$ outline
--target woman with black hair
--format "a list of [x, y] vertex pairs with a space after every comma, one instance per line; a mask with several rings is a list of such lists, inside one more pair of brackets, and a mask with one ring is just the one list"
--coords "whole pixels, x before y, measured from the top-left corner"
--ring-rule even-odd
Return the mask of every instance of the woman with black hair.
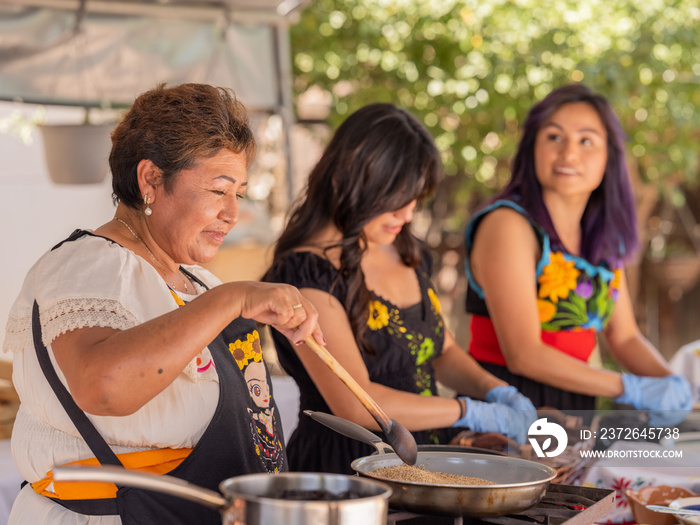
[[[409, 230], [416, 205], [434, 192], [441, 170], [440, 156], [428, 131], [411, 114], [390, 104], [371, 104], [355, 112], [339, 127], [308, 179], [308, 186], [277, 243], [272, 264], [264, 279], [295, 285], [319, 312], [319, 324], [328, 340], [328, 349], [389, 415], [413, 432], [418, 443], [447, 443], [461, 426], [484, 432], [500, 432], [522, 442], [536, 415], [532, 404], [517, 391], [481, 368], [455, 341], [445, 327], [437, 296], [430, 282], [432, 263], [429, 251]], [[288, 341], [272, 333], [281, 364], [300, 386], [300, 409], [330, 412], [371, 429], [378, 429], [372, 417], [342, 383], [300, 340], [295, 349]], [[352, 473], [351, 460], [372, 453], [372, 447], [344, 437], [302, 416], [287, 448], [291, 470]], [[460, 394], [457, 400], [438, 396], [437, 380]]]
[[[516, 386], [538, 406], [547, 406], [562, 410], [594, 410], [596, 396], [613, 397], [620, 403], [651, 411], [649, 423], [653, 426], [674, 425], [683, 420], [693, 406], [688, 380], [671, 372], [666, 362], [638, 329], [622, 266], [639, 250], [634, 199], [625, 161], [624, 133], [608, 101], [579, 83], [556, 89], [529, 111], [513, 164], [512, 179], [505, 189], [474, 216], [466, 231], [468, 291], [467, 311], [472, 313], [470, 352], [488, 371]], [[597, 333], [602, 333], [615, 360], [631, 373], [619, 373], [590, 366], [587, 361], [597, 342]]]

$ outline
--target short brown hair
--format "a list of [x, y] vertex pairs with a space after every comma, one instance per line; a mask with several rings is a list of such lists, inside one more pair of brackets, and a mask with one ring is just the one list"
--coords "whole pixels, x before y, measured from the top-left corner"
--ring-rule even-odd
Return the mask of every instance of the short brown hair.
[[225, 148], [236, 153], [245, 153], [248, 167], [252, 163], [257, 148], [253, 132], [249, 124], [247, 110], [230, 89], [203, 84], [189, 83], [167, 88], [164, 83], [140, 95], [112, 133], [112, 148], [109, 160], [112, 176], [113, 198], [130, 207], [137, 208], [143, 203], [137, 180], [137, 165], [143, 159], [151, 160], [161, 171], [166, 191], [180, 170], [191, 168], [200, 158], [209, 158]]

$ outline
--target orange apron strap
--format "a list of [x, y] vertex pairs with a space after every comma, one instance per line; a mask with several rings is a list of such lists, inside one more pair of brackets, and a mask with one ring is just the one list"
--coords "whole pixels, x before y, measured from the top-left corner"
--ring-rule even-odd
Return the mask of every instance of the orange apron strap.
[[176, 294], [171, 288], [170, 292], [178, 306], [185, 306], [185, 302], [180, 298], [178, 294]]
[[[53, 470], [50, 470], [46, 477], [32, 484], [33, 489], [39, 494], [51, 498], [66, 500], [93, 499], [108, 499], [116, 497], [117, 488], [115, 484], [98, 482], [53, 482]], [[189, 454], [193, 450], [189, 448], [182, 448], [180, 449], [159, 449], [117, 454], [124, 467], [131, 470], [159, 475], [166, 474], [176, 468]], [[82, 465], [87, 466], [101, 466], [95, 457], [68, 463], [64, 466]]]

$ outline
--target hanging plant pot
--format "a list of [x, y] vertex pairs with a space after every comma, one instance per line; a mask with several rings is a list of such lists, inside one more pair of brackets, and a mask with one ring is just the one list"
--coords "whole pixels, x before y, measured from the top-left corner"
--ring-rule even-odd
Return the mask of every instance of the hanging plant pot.
[[103, 182], [109, 170], [108, 159], [111, 148], [110, 133], [114, 127], [113, 123], [96, 125], [86, 124], [39, 125], [43, 139], [45, 159], [49, 175], [54, 182], [60, 184], [90, 184]]
[[649, 260], [647, 266], [649, 274], [654, 278], [661, 287], [666, 288], [678, 287], [684, 292], [688, 291], [697, 283], [700, 278], [700, 256], [693, 254], [679, 256], [670, 256], [660, 260], [656, 261]]

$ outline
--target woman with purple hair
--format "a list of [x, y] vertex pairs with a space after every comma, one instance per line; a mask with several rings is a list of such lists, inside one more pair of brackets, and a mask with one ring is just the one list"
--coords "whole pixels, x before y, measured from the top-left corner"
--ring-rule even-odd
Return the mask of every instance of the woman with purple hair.
[[[672, 373], [660, 353], [639, 333], [622, 266], [639, 250], [634, 200], [625, 160], [624, 133], [608, 101], [579, 83], [556, 89], [529, 111], [512, 167], [512, 179], [505, 189], [474, 216], [466, 231], [468, 291], [466, 311], [472, 314], [470, 352], [488, 371], [515, 386], [537, 406], [553, 407], [562, 410], [594, 410], [595, 396], [612, 397], [619, 403], [650, 411], [651, 426], [675, 425], [683, 420], [692, 407], [691, 389], [686, 379]], [[590, 366], [588, 360], [597, 343], [597, 333], [602, 333], [614, 358], [628, 373], [619, 373]]]

